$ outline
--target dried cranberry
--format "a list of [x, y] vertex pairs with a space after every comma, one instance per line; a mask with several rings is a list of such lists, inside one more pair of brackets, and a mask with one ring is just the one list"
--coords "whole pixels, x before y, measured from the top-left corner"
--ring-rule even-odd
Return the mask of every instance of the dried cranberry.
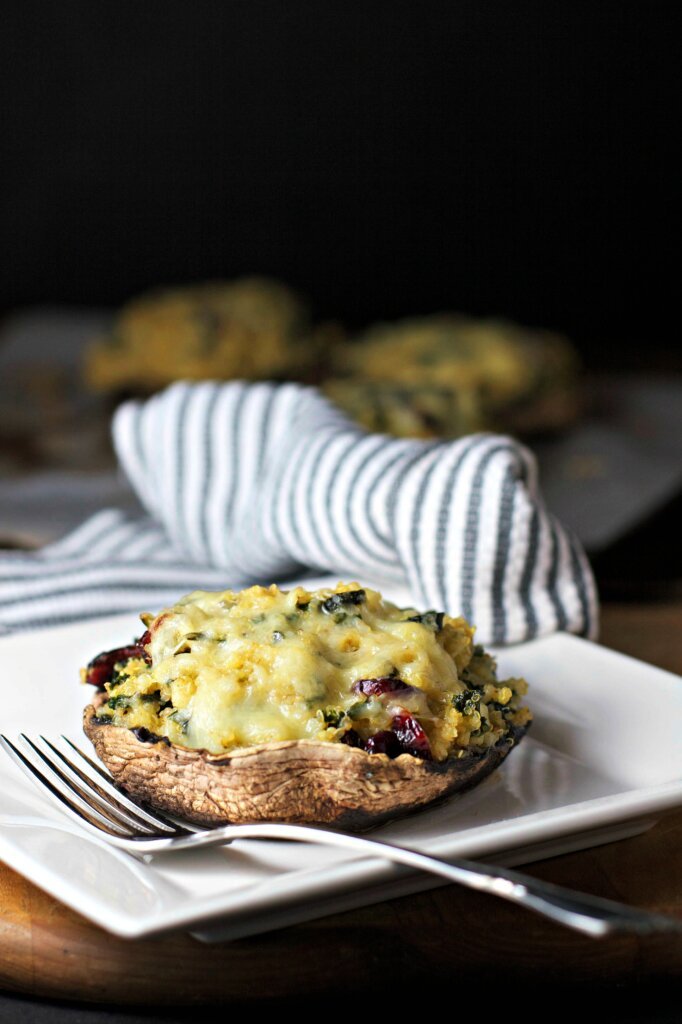
[[397, 677], [385, 676], [358, 680], [354, 683], [352, 688], [354, 692], [368, 696], [379, 696], [388, 693], [404, 692], [415, 689]]
[[363, 745], [361, 738], [357, 732], [353, 729], [350, 729], [342, 735], [341, 742], [353, 747], [362, 747]]
[[393, 717], [392, 726], [403, 751], [417, 757], [427, 760], [431, 759], [431, 752], [428, 738], [418, 721], [407, 711], [401, 711]]
[[393, 730], [383, 730], [376, 733], [365, 741], [364, 748], [368, 753], [373, 754], [383, 753], [392, 758], [398, 757], [403, 751], [399, 738]]
[[150, 637], [148, 630], [135, 644], [101, 653], [89, 662], [86, 669], [86, 682], [97, 687], [102, 687], [111, 680], [114, 670], [114, 666], [119, 663], [124, 663], [133, 658], [141, 658], [151, 665], [151, 659], [144, 646], [149, 643]]

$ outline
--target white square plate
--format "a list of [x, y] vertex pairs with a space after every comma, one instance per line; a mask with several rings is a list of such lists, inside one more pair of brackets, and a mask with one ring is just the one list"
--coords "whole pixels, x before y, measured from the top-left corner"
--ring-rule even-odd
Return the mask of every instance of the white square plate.
[[[659, 813], [682, 803], [682, 679], [575, 637], [561, 634], [499, 652], [500, 676], [523, 675], [529, 680], [529, 703], [536, 717], [531, 732], [498, 771], [477, 788], [444, 804], [378, 829], [376, 835], [438, 855], [486, 858], [505, 864], [519, 864], [635, 834], [652, 825]], [[0, 858], [70, 907], [119, 936], [138, 937], [169, 928], [186, 928], [205, 939], [236, 938], [443, 883], [375, 859], [292, 843], [247, 841], [226, 848], [158, 855], [144, 863], [84, 833], [48, 801], [0, 751]], [[2, 732], [68, 736], [88, 748], [79, 723], [89, 693], [78, 683], [79, 668], [98, 652], [130, 641], [140, 630], [135, 615], [122, 615], [0, 640], [0, 668], [2, 675]]]

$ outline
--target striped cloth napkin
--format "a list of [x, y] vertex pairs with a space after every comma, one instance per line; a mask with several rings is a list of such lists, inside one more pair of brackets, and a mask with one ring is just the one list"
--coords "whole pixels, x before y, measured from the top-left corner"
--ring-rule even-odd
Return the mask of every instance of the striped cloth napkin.
[[343, 579], [408, 587], [415, 606], [462, 614], [477, 626], [477, 637], [484, 643], [505, 644], [561, 630], [593, 636], [597, 627], [597, 602], [593, 576], [579, 544], [546, 510], [538, 490], [534, 457], [522, 445], [507, 437], [481, 433], [448, 442], [396, 439], [368, 433], [348, 420], [315, 389], [294, 383], [178, 383], [145, 402], [127, 402], [115, 414], [112, 431], [119, 460], [149, 515], [138, 518], [113, 509], [98, 513], [65, 538], [33, 554], [0, 554], [0, 631], [29, 629], [128, 610], [159, 610], [193, 589], [229, 589], [286, 579], [307, 569], [332, 573]]

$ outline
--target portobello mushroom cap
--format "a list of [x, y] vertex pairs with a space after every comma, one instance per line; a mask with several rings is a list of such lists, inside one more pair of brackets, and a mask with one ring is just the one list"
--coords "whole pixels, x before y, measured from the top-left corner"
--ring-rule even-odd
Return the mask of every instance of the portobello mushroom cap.
[[440, 762], [423, 760], [406, 753], [392, 759], [381, 753], [370, 753], [341, 743], [300, 740], [273, 742], [221, 754], [188, 748], [148, 733], [142, 740], [132, 730], [97, 719], [93, 703], [84, 711], [84, 731], [116, 782], [135, 799], [203, 826], [264, 821], [332, 825], [350, 830], [363, 830], [409, 813], [477, 785], [491, 773], [523, 737], [530, 723], [514, 727], [492, 747], [466, 750], [463, 755]]

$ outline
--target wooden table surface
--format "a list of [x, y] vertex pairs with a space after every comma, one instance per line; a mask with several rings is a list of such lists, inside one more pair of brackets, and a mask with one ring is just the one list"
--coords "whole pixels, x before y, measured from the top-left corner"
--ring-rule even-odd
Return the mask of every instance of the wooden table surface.
[[[402, 985], [469, 981], [475, 985], [485, 984], [494, 965], [496, 985], [503, 981], [584, 984], [609, 982], [618, 987], [678, 979], [682, 976], [682, 937], [588, 939], [496, 899], [450, 886], [226, 944], [207, 946], [182, 933], [134, 942], [114, 938], [66, 908], [9, 869], [0, 865], [0, 989], [34, 995], [96, 1003], [174, 1005], [231, 1000], [250, 1002], [305, 993], [381, 992], [388, 976]], [[682, 917], [682, 810], [667, 815], [643, 835], [530, 865], [527, 872], [553, 882]], [[602, 643], [682, 675], [682, 602], [656, 605], [609, 605], [603, 609]]]

